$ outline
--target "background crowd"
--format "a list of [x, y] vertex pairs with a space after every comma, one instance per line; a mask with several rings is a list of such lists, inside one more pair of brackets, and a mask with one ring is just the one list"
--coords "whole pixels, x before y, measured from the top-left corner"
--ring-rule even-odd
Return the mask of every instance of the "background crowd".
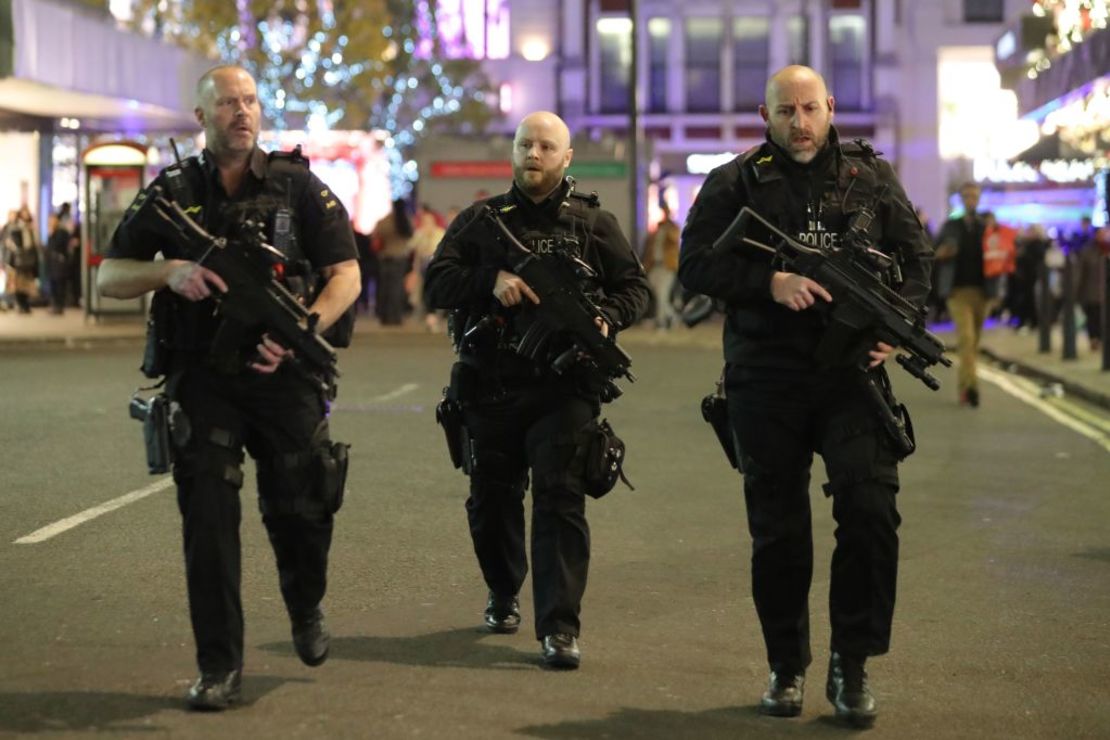
[[[1036, 223], [1015, 227], [998, 222], [990, 212], [967, 211], [963, 214], [933, 230], [924, 214], [920, 214], [938, 249], [938, 262], [928, 307], [930, 324], [954, 321], [950, 303], [957, 271], [947, 260], [944, 240], [961, 236], [982, 247], [988, 274], [977, 273], [970, 280], [984, 292], [983, 321], [997, 321], [1025, 334], [1037, 328], [1042, 318], [1051, 326], [1060, 320], [1066, 292], [1070, 289], [1076, 308], [1077, 325], [1092, 352], [1101, 350], [1101, 308], [1105, 300], [1105, 265], [1110, 256], [1110, 227], [1095, 228], [1086, 216], [1072, 229], [1048, 229]], [[383, 326], [399, 326], [411, 319], [432, 333], [443, 330], [443, 317], [425, 308], [421, 300], [424, 272], [446, 228], [460, 210], [455, 206], [442, 213], [422, 203], [413, 210], [408, 202], [398, 199], [389, 213], [376, 224], [370, 235], [356, 232], [363, 286], [357, 306], [362, 314], [375, 317]], [[10, 211], [0, 233], [0, 310], [28, 314], [33, 307], [48, 307], [52, 314], [61, 314], [66, 307], [80, 307], [82, 294], [80, 229], [67, 202], [48, 219], [46, 240], [42, 240], [29, 207]], [[652, 285], [654, 304], [646, 319], [659, 331], [668, 331], [679, 322], [676, 309], [684, 300], [675, 282], [681, 227], [664, 204], [659, 221], [649, 227], [639, 255]], [[1070, 282], [1064, 268], [1070, 267]]]
[[0, 233], [0, 311], [14, 310], [21, 314], [30, 314], [32, 306], [49, 306], [51, 313], [61, 315], [66, 306], [76, 307], [80, 305], [81, 293], [81, 254], [78, 224], [73, 219], [70, 204], [66, 203], [48, 219], [46, 243], [40, 237], [29, 207], [10, 211]]

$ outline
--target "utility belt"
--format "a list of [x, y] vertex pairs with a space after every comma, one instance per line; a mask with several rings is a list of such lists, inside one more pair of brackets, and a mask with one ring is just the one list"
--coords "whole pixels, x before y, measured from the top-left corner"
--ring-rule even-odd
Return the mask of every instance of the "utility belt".
[[[257, 461], [260, 479], [267, 476], [272, 483], [270, 487], [280, 489], [283, 481], [297, 480], [297, 472], [308, 473], [309, 496], [299, 498], [295, 495], [279, 496], [263, 505], [273, 507], [275, 513], [306, 513], [322, 509], [328, 513], [336, 513], [343, 505], [349, 460], [349, 445], [331, 440], [327, 433], [327, 422], [325, 418], [320, 422], [307, 449]], [[153, 475], [171, 472], [180, 451], [194, 439], [193, 424], [174, 397], [181, 373], [174, 373], [169, 379], [155, 386], [138, 389], [129, 401], [129, 416], [142, 422], [148, 472]], [[230, 432], [212, 428], [206, 440], [195, 441], [227, 447], [237, 447], [239, 443]], [[142, 396], [143, 391], [159, 390], [147, 399]]]
[[[483, 396], [483, 384], [488, 380], [477, 363], [461, 360], [452, 366], [449, 385], [443, 390], [443, 398], [436, 408], [436, 419], [444, 432], [452, 465], [470, 477], [479, 471], [482, 464], [480, 447], [465, 424], [465, 409]], [[593, 420], [576, 436], [577, 450], [570, 467], [581, 471], [586, 494], [598, 499], [611, 491], [619, 480], [635, 490], [624, 474], [625, 444], [616, 434], [607, 420]]]
[[[911, 455], [916, 449], [916, 441], [912, 421], [907, 407], [896, 399], [885, 368], [881, 367], [862, 372], [860, 381], [864, 384], [873, 409], [899, 461]], [[703, 398], [701, 405], [703, 419], [710, 425], [732, 468], [743, 472], [740, 458], [728, 413], [728, 405], [725, 390], [725, 377], [729, 368], [726, 364], [713, 392]]]

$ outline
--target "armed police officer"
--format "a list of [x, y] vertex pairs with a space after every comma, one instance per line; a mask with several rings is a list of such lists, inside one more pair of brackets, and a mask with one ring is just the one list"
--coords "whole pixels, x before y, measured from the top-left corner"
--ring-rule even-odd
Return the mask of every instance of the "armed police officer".
[[[330, 441], [326, 416], [326, 395], [320, 384], [295, 369], [298, 357], [268, 334], [240, 331], [215, 300], [230, 289], [221, 275], [194, 260], [169, 238], [148, 207], [158, 194], [168, 197], [215, 236], [236, 235], [250, 218], [265, 227], [266, 240], [286, 254], [288, 267], [307, 261], [310, 270], [296, 283], [321, 332], [339, 322], [360, 291], [354, 238], [344, 209], [299, 155], [265, 154], [257, 145], [261, 114], [254, 78], [239, 66], [221, 66], [208, 71], [198, 82], [195, 114], [206, 135], [204, 152], [164, 171], [129, 209], [98, 272], [98, 287], [103, 295], [129, 299], [153, 290], [156, 344], [165, 351], [164, 367], [143, 369], [148, 375], [165, 374], [168, 395], [182, 409], [189, 431], [177, 440], [173, 470], [182, 520], [188, 597], [200, 676], [188, 692], [188, 704], [196, 709], [223, 709], [240, 699], [244, 630], [240, 588], [240, 498], [244, 446], [256, 462], [260, 509], [276, 558], [281, 592], [290, 617], [296, 654], [308, 665], [319, 665], [327, 658], [329, 638], [319, 605], [325, 593], [327, 557], [346, 470], [345, 446]], [[316, 281], [323, 284], [316, 292], [306, 292]], [[242, 247], [231, 239], [228, 250]]]
[[470, 493], [466, 506], [475, 553], [489, 591], [484, 620], [491, 632], [515, 633], [521, 621], [517, 597], [527, 569], [523, 496], [531, 473], [533, 500], [531, 542], [536, 638], [541, 641], [544, 664], [553, 668], [577, 668], [580, 604], [586, 584], [591, 542], [584, 509], [588, 485], [583, 458], [591, 433], [597, 431], [602, 393], [609, 397], [605, 380], [585, 372], [585, 363], [553, 369], [551, 357], [567, 357], [565, 337], [557, 333], [536, 344], [524, 338], [535, 336], [539, 296], [512, 268], [515, 259], [483, 214], [496, 213], [513, 236], [554, 270], [576, 264], [582, 290], [592, 295], [599, 312], [597, 329], [608, 336], [637, 322], [648, 305], [649, 287], [641, 267], [612, 214], [600, 208], [595, 196], [581, 196], [564, 175], [573, 155], [567, 125], [553, 113], [535, 112], [524, 118], [515, 133], [512, 156], [513, 182], [509, 192], [471, 205], [451, 223], [426, 272], [425, 299], [428, 307], [453, 309], [452, 330], [461, 359], [452, 370], [451, 395], [461, 400], [463, 423], [468, 440], [464, 470], [470, 475]]
[[[764, 714], [793, 717], [801, 712], [805, 671], [811, 661], [808, 602], [813, 563], [809, 486], [813, 452], [821, 454], [829, 480], [823, 491], [833, 499], [836, 544], [832, 560], [830, 596], [831, 650], [826, 691], [838, 717], [863, 727], [875, 721], [876, 705], [867, 683], [864, 660], [888, 651], [895, 596], [898, 551], [897, 464], [905, 452], [883, 428], [875, 398], [868, 392], [863, 369], [848, 355], [838, 362], [819, 362], [815, 353], [827, 330], [832, 294], [812, 279], [784, 270], [777, 256], [736, 243], [713, 246], [743, 206], [750, 207], [803, 244], [836, 247], [846, 236], [852, 216], [867, 207], [876, 213], [871, 229], [877, 247], [901, 264], [900, 294], [918, 307], [928, 294], [931, 253], [927, 238], [892, 169], [865, 142], [843, 143], [832, 125], [834, 102], [821, 76], [809, 67], [789, 66], [770, 78], [760, 112], [767, 125], [766, 142], [711, 172], [691, 209], [682, 238], [679, 278], [687, 289], [722, 300], [727, 306], [724, 340], [726, 409], [741, 473], [752, 545], [752, 588], [770, 665], [770, 685], [759, 706]], [[868, 372], [878, 373], [893, 347], [874, 341], [863, 348]]]

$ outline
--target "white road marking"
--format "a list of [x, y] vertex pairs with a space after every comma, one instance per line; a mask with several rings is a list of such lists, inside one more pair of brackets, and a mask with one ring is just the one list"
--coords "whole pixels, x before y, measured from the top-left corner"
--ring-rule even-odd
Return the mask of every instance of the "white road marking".
[[407, 383], [387, 393], [371, 398], [369, 402], [382, 402], [392, 400], [415, 390], [420, 386], [414, 383]]
[[978, 372], [981, 377], [997, 386], [1003, 391], [1035, 408], [1059, 423], [1090, 439], [1110, 453], [1110, 435], [1101, 429], [1072, 417], [1061, 411], [1051, 404], [1040, 398], [1036, 393], [1021, 387], [1005, 374], [980, 366]]
[[128, 493], [116, 498], [44, 527], [14, 541], [14, 544], [35, 544], [51, 538], [79, 525], [165, 489], [173, 485], [172, 476], [166, 476], [143, 488]]

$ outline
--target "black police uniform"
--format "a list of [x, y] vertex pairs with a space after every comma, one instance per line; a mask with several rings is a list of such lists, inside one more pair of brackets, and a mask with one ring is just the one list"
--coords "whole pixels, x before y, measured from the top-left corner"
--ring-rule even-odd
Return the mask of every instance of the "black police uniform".
[[[281, 592], [292, 620], [309, 619], [325, 594], [327, 558], [333, 531], [333, 511], [323, 503], [317, 456], [330, 447], [324, 393], [286, 366], [267, 376], [246, 368], [260, 337], [242, 336], [238, 358], [214, 357], [210, 346], [221, 321], [212, 298], [193, 303], [166, 290], [159, 298], [171, 300], [167, 383], [170, 395], [179, 402], [191, 425], [190, 438], [177, 453], [173, 471], [183, 523], [187, 586], [198, 661], [202, 673], [222, 673], [241, 668], [244, 630], [240, 590], [240, 492], [244, 446], [256, 462], [260, 510], [276, 556]], [[180, 205], [208, 231], [216, 236], [233, 234], [236, 222], [246, 215], [264, 218], [268, 240], [281, 244], [295, 256], [304, 255], [315, 269], [357, 258], [351, 226], [343, 206], [307, 168], [307, 163], [255, 149], [240, 191], [233, 198], [224, 191], [210, 153], [186, 160], [183, 169], [188, 187], [185, 195], [169, 186], [165, 171], [152, 183], [178, 199]], [[115, 232], [108, 257], [150, 260], [161, 250], [166, 258], [189, 258], [157, 235], [152, 222], [128, 215]], [[282, 208], [292, 217], [288, 229], [279, 217]], [[139, 213], [145, 191], [128, 214]]]
[[[425, 276], [426, 306], [457, 310], [453, 320], [455, 337], [493, 312], [505, 315], [507, 322], [460, 347], [460, 366], [468, 387], [462, 391], [464, 422], [472, 441], [470, 493], [466, 506], [474, 548], [487, 586], [496, 596], [510, 597], [518, 593], [527, 572], [523, 497], [531, 469], [533, 497], [531, 554], [537, 640], [552, 634], [578, 635], [580, 603], [585, 589], [589, 557], [589, 532], [585, 514], [584, 474], [580, 450], [600, 411], [599, 389], [584, 381], [572, 368], [561, 374], [552, 373], [549, 362], [534, 362], [512, 351], [533, 317], [529, 302], [505, 311], [492, 296], [498, 270], [512, 271], [503, 246], [479, 220], [484, 200], [467, 208], [453, 221], [437, 249]], [[493, 207], [514, 206], [503, 219], [522, 244], [541, 255], [565, 249], [591, 265], [598, 279], [587, 284], [614, 332], [629, 326], [643, 316], [651, 293], [642, 269], [614, 217], [564, 185], [538, 205], [516, 187], [487, 201]], [[546, 356], [555, 357], [563, 348], [554, 337]]]
[[793, 311], [773, 301], [770, 286], [773, 271], [789, 271], [764, 251], [732, 245], [710, 248], [743, 206], [749, 206], [804, 243], [837, 246], [853, 213], [873, 204], [885, 185], [890, 189], [878, 205], [871, 233], [877, 247], [898, 257], [905, 278], [899, 292], [918, 306], [928, 295], [931, 251], [926, 235], [891, 167], [860, 140], [842, 145], [833, 127], [827, 145], [809, 165], [798, 164], [770, 140], [710, 173], [691, 210], [682, 237], [679, 278], [687, 289], [723, 300], [727, 307], [724, 341], [728, 414], [742, 470], [749, 528], [753, 541], [752, 572], [753, 592], [772, 669], [783, 675], [798, 675], [810, 662], [808, 599], [813, 563], [809, 483], [813, 452], [821, 453], [829, 480], [824, 492], [833, 498], [836, 544], [832, 562], [830, 608], [833, 651], [859, 659], [888, 651], [896, 584], [899, 516], [896, 507], [898, 453], [885, 433], [854, 357], [828, 367], [819, 365], [814, 353], [829, 321], [823, 299], [803, 311]]

